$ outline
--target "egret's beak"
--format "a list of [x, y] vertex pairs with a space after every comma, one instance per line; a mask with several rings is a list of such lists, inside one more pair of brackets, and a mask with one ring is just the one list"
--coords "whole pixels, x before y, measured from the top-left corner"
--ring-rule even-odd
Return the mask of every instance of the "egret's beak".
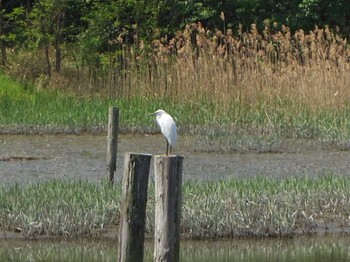
[[148, 116], [153, 116], [157, 113], [155, 112], [153, 113], [146, 115]]

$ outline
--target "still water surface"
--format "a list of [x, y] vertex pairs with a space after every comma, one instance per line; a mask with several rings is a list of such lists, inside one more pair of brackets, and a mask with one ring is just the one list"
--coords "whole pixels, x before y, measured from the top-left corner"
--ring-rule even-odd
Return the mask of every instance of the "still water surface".
[[[349, 236], [329, 235], [319, 237], [298, 237], [290, 239], [244, 239], [225, 241], [181, 241], [181, 248], [180, 261], [190, 262], [195, 261], [209, 261], [213, 262], [224, 261], [250, 261], [254, 262], [273, 261], [279, 262], [288, 261], [328, 262], [333, 261], [341, 262], [350, 261], [350, 255]], [[117, 261], [117, 241], [90, 241], [86, 240], [72, 241], [51, 241], [33, 240], [29, 241], [11, 240], [0, 240], [0, 261], [80, 261], [88, 262], [91, 261]], [[145, 261], [152, 261], [153, 248], [151, 242], [146, 242], [145, 257]]]

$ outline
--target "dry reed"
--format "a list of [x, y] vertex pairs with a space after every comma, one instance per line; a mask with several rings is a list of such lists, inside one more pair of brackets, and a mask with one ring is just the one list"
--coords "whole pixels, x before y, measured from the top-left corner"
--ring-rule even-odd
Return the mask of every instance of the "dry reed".
[[[182, 99], [195, 100], [199, 98], [221, 102], [223, 106], [228, 106], [234, 101], [239, 101], [249, 105], [259, 102], [263, 99], [267, 105], [277, 98], [287, 99], [296, 103], [307, 104], [313, 109], [317, 110], [321, 108], [337, 108], [345, 106], [350, 97], [347, 88], [350, 78], [350, 50], [347, 46], [346, 40], [342, 39], [327, 28], [323, 29], [317, 28], [307, 34], [300, 30], [292, 34], [288, 27], [282, 26], [281, 30], [273, 33], [268, 25], [260, 35], [253, 23], [250, 33], [243, 33], [240, 29], [237, 36], [233, 35], [232, 30], [227, 30], [226, 36], [218, 30], [214, 32], [206, 31], [200, 24], [188, 27], [167, 43], [156, 41], [154, 50], [158, 68], [167, 68], [166, 77], [157, 77], [159, 82], [153, 90], [157, 95], [170, 96], [174, 99]], [[170, 91], [166, 92], [165, 86]], [[171, 59], [174, 55], [177, 59]]]
[[[313, 112], [322, 109], [342, 109], [347, 105], [350, 95], [347, 89], [350, 82], [350, 51], [346, 39], [342, 39], [336, 32], [331, 31], [328, 27], [315, 29], [307, 34], [301, 29], [293, 33], [287, 26], [270, 25], [266, 22], [264, 31], [258, 32], [256, 24], [251, 25], [251, 32], [244, 32], [240, 27], [235, 34], [230, 28], [224, 33], [219, 30], [211, 31], [204, 28], [200, 23], [189, 25], [170, 40], [165, 37], [155, 40], [149, 47], [140, 40], [137, 45], [128, 46], [121, 44], [118, 52], [100, 58], [100, 67], [91, 68], [82, 67], [73, 56], [67, 55], [63, 61], [61, 75], [52, 75], [49, 85], [64, 88], [70, 88], [79, 94], [96, 93], [106, 96], [130, 98], [136, 96], [157, 97], [170, 99], [175, 102], [182, 101], [193, 102], [203, 100], [222, 104], [220, 110], [229, 111], [233, 102], [241, 108], [254, 107], [262, 103], [267, 110], [275, 107], [274, 103], [287, 100], [296, 107], [307, 105]], [[20, 61], [10, 69], [20, 74]], [[47, 79], [40, 76], [38, 82], [46, 84]], [[31, 75], [26, 69], [26, 76]], [[37, 67], [41, 64], [36, 62]], [[26, 67], [29, 68], [27, 60]]]

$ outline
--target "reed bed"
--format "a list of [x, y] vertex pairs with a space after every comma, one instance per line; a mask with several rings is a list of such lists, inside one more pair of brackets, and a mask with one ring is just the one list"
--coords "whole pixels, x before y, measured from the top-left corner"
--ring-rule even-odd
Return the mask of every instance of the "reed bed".
[[[98, 64], [91, 68], [81, 66], [69, 51], [63, 61], [61, 74], [55, 74], [50, 78], [36, 73], [32, 77], [38, 87], [43, 88], [49, 86], [63, 90], [67, 89], [81, 95], [96, 93], [105, 97], [117, 97], [127, 99], [133, 97], [156, 97], [177, 102], [184, 101], [195, 103], [203, 100], [221, 105], [215, 109], [226, 113], [217, 116], [234, 113], [239, 116], [242, 111], [264, 106], [267, 112], [274, 109], [277, 103], [287, 103], [294, 113], [304, 106], [313, 111], [324, 109], [340, 109], [347, 106], [350, 94], [347, 90], [350, 76], [350, 51], [346, 39], [339, 36], [336, 31], [328, 27], [322, 28], [315, 27], [313, 31], [305, 32], [301, 29], [293, 32], [287, 27], [266, 22], [264, 31], [259, 32], [256, 25], [252, 24], [250, 32], [244, 32], [240, 27], [236, 33], [229, 29], [224, 32], [219, 30], [211, 31], [202, 27], [200, 23], [190, 25], [171, 39], [165, 37], [158, 39], [147, 45], [140, 41], [133, 45], [122, 44], [124, 40], [117, 38], [121, 48], [114, 53], [104, 54]], [[32, 67], [40, 67], [40, 53], [35, 53], [32, 57], [21, 53], [12, 53], [14, 62], [8, 74], [24, 77], [21, 73], [26, 71], [26, 79], [32, 75], [28, 70]], [[232, 104], [236, 110], [232, 113]], [[36, 64], [29, 64], [32, 60]]]
[[[266, 23], [263, 31], [259, 32], [256, 25], [252, 25], [250, 32], [245, 32], [240, 28], [236, 33], [229, 29], [225, 32], [207, 30], [199, 24], [190, 25], [171, 39], [161, 38], [148, 45], [141, 42], [132, 46], [122, 45], [118, 53], [106, 54], [100, 65], [92, 68], [81, 67], [67, 54], [63, 61], [61, 74], [53, 74], [50, 79], [44, 75], [39, 75], [34, 82], [34, 87], [24, 86], [25, 97], [20, 92], [0, 91], [0, 116], [1, 130], [29, 133], [35, 128], [45, 132], [78, 132], [83, 131], [94, 132], [105, 131], [107, 120], [106, 112], [111, 104], [121, 108], [121, 127], [124, 132], [152, 132], [156, 130], [144, 115], [159, 108], [169, 111], [176, 119], [182, 133], [198, 133], [203, 136], [200, 140], [209, 145], [217, 145], [215, 150], [221, 150], [229, 139], [233, 141], [242, 136], [260, 137], [274, 141], [280, 138], [313, 138], [323, 140], [347, 140], [350, 136], [350, 124], [348, 119], [350, 95], [348, 88], [350, 81], [350, 50], [346, 39], [341, 38], [336, 31], [326, 27], [307, 32], [300, 30], [293, 32], [287, 27]], [[19, 76], [22, 71], [21, 65], [26, 65], [26, 70], [30, 70], [28, 55], [13, 54], [12, 60], [18, 61], [11, 68], [10, 74]], [[233, 144], [227, 150], [234, 151], [241, 147]], [[40, 61], [34, 60], [36, 66], [40, 67]], [[36, 54], [36, 59], [40, 58], [40, 54]], [[3, 86], [0, 90], [9, 90]], [[27, 71], [26, 76], [32, 75]]]
[[347, 107], [338, 110], [330, 109], [321, 109], [315, 113], [307, 106], [301, 107], [296, 111], [293, 103], [287, 100], [279, 99], [272, 102], [275, 109], [271, 110], [272, 104], [268, 105], [262, 100], [258, 107], [250, 106], [246, 108], [239, 107], [239, 103], [232, 103], [230, 112], [221, 109], [221, 103], [209, 102], [203, 99], [196, 101], [173, 101], [167, 98], [141, 97], [108, 99], [99, 96], [83, 97], [51, 90], [38, 90], [36, 86], [22, 84], [7, 77], [0, 75], [0, 79], [3, 84], [0, 88], [0, 132], [16, 134], [49, 133], [79, 133], [83, 132], [98, 133], [106, 131], [109, 106], [118, 106], [120, 110], [120, 131], [146, 133], [157, 132], [157, 128], [153, 120], [144, 116], [148, 113], [152, 112], [159, 108], [165, 109], [174, 116], [181, 134], [192, 133], [200, 135], [199, 141], [203, 150], [216, 151], [229, 151], [262, 150], [258, 147], [270, 147], [262, 151], [276, 151], [283, 140], [287, 138], [308, 138], [329, 141], [337, 141], [343, 144], [350, 136], [350, 126]]
[[[209, 103], [221, 104], [215, 109], [225, 114], [216, 113], [220, 117], [229, 113], [239, 115], [246, 110], [263, 106], [268, 113], [276, 107], [276, 103], [287, 103], [287, 107], [295, 113], [305, 107], [312, 111], [318, 111], [322, 109], [340, 109], [348, 105], [349, 95], [347, 88], [350, 79], [350, 51], [346, 39], [341, 38], [336, 32], [327, 27], [315, 29], [307, 33], [300, 29], [293, 33], [287, 26], [266, 23], [263, 31], [259, 32], [255, 23], [251, 27], [250, 32], [244, 32], [241, 27], [236, 33], [229, 29], [224, 33], [219, 30], [211, 31], [203, 28], [200, 23], [190, 25], [171, 39], [164, 37], [153, 41], [151, 45], [141, 43], [130, 46], [123, 45], [118, 54], [120, 59], [105, 62], [103, 70], [95, 72], [99, 76], [91, 79], [84, 68], [75, 69], [90, 83], [84, 82], [84, 78], [79, 78], [80, 83], [74, 83], [75, 90], [88, 91], [84, 86], [95, 85], [91, 92], [127, 98], [138, 96], [163, 98], [173, 101], [186, 101], [194, 103], [203, 100]], [[77, 72], [66, 66], [66, 76], [64, 72], [62, 78], [73, 79]], [[72, 65], [67, 61], [66, 65]], [[69, 81], [63, 81], [68, 85]]]
[[[347, 41], [328, 28], [317, 28], [307, 33], [301, 30], [292, 33], [288, 27], [266, 24], [263, 32], [258, 32], [256, 25], [252, 25], [250, 32], [228, 30], [224, 32], [206, 30], [199, 24], [193, 24], [177, 34], [173, 39], [162, 38], [154, 41], [151, 46], [142, 45], [123, 46], [115, 60], [116, 54], [111, 54], [111, 59], [106, 59], [101, 68], [82, 68], [74, 64], [68, 54], [63, 62], [62, 73], [49, 79], [42, 74], [33, 85], [14, 82], [1, 75], [0, 98], [0, 133], [57, 133], [106, 132], [108, 106], [119, 106], [121, 132], [137, 132], [144, 133], [157, 132], [156, 124], [144, 115], [161, 107], [174, 116], [180, 133], [200, 134], [197, 147], [205, 151], [247, 151], [272, 152], [281, 151], [281, 146], [286, 139], [313, 139], [336, 145], [348, 151], [348, 140], [350, 136], [349, 104], [350, 62], [350, 53]], [[18, 63], [12, 67], [13, 74], [22, 70], [16, 66], [24, 64], [30, 69], [27, 56], [22, 56], [26, 63]]]
[[[183, 188], [182, 237], [191, 239], [254, 236], [290, 236], [301, 233], [306, 234], [325, 231], [339, 231], [348, 232], [350, 222], [349, 217], [350, 211], [349, 207], [350, 195], [348, 191], [350, 179], [339, 176], [328, 176], [316, 178], [288, 178], [284, 179], [270, 178], [234, 179], [223, 181], [211, 181], [201, 182], [189, 181], [185, 183]], [[26, 238], [34, 238], [42, 236], [57, 237], [103, 237], [107, 230], [117, 231], [116, 227], [119, 222], [120, 198], [121, 190], [120, 185], [112, 186], [106, 183], [94, 184], [86, 182], [66, 181], [58, 181], [54, 180], [43, 183], [24, 185], [1, 185], [0, 190], [0, 228], [4, 235], [8, 232], [18, 232]], [[154, 208], [154, 184], [150, 184], [146, 224], [148, 234], [153, 235]]]
[[297, 135], [306, 136], [294, 129], [305, 129], [312, 133], [317, 127], [317, 122], [322, 122], [322, 115], [332, 118], [338, 114], [342, 114], [348, 111], [350, 71], [350, 52], [346, 40], [342, 39], [328, 28], [323, 29], [317, 28], [307, 34], [302, 30], [298, 30], [293, 35], [288, 27], [274, 28], [267, 24], [262, 34], [257, 31], [256, 25], [252, 25], [251, 31], [247, 34], [240, 29], [235, 36], [230, 29], [225, 34], [219, 30], [212, 32], [206, 30], [199, 25], [194, 24], [178, 34], [175, 38], [168, 41], [165, 39], [154, 42], [154, 62], [151, 72], [146, 79], [136, 77], [138, 81], [145, 84], [138, 91], [144, 95], [151, 95], [168, 98], [177, 101], [190, 101], [195, 105], [200, 101], [205, 101], [207, 105], [203, 110], [197, 110], [198, 114], [202, 116], [204, 110], [212, 111], [212, 117], [205, 123], [228, 123], [233, 128], [247, 125], [251, 127], [259, 126], [268, 131], [293, 128]]

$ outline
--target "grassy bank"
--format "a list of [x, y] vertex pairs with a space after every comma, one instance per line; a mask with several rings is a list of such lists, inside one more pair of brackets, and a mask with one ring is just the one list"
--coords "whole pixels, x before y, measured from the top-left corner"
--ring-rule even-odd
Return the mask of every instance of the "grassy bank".
[[[271, 178], [235, 179], [227, 181], [193, 182], [188, 182], [184, 184], [183, 198], [182, 235], [189, 238], [206, 238], [252, 236], [288, 236], [300, 233], [310, 233], [327, 230], [348, 230], [350, 209], [348, 204], [350, 200], [349, 188], [350, 182], [348, 178], [327, 176], [320, 178], [298, 178], [276, 179]], [[89, 236], [103, 236], [106, 230], [117, 230], [120, 208], [119, 204], [121, 191], [119, 185], [112, 187], [105, 184], [91, 184], [87, 182], [59, 181], [49, 181], [49, 182], [30, 185], [9, 185], [0, 187], [0, 225], [2, 232], [19, 232], [25, 237], [37, 237], [41, 235], [72, 237]], [[153, 229], [154, 207], [154, 186], [150, 185], [147, 215], [147, 232], [152, 236]]]
[[309, 33], [299, 30], [292, 32], [288, 27], [267, 25], [261, 33], [253, 23], [250, 32], [244, 32], [241, 27], [236, 33], [230, 29], [225, 32], [212, 32], [198, 25], [188, 26], [172, 39], [157, 39], [148, 46], [125, 45], [121, 51], [120, 60], [113, 54], [93, 67], [84, 66], [67, 55], [62, 60], [62, 71], [45, 76], [45, 58], [40, 56], [44, 54], [20, 50], [12, 50], [9, 54], [9, 66], [3, 69], [5, 73], [19, 79], [24, 79], [22, 84], [0, 74], [0, 132], [24, 133], [37, 132], [100, 132], [106, 128], [108, 106], [118, 106], [121, 111], [121, 130], [125, 132], [150, 132], [156, 130], [155, 122], [144, 115], [161, 107], [175, 116], [181, 132], [200, 133], [203, 141], [220, 149], [228, 144], [227, 150], [235, 150], [241, 147], [234, 142], [247, 140], [254, 144], [292, 138], [308, 138], [332, 141], [350, 139], [349, 101], [350, 94], [347, 90], [350, 82], [349, 44], [329, 28], [316, 28]]
[[154, 119], [146, 117], [146, 114], [160, 108], [167, 110], [174, 116], [182, 133], [196, 133], [202, 135], [202, 141], [222, 149], [221, 145], [228, 145], [228, 151], [240, 147], [232, 142], [245, 140], [246, 137], [260, 141], [251, 142], [259, 144], [264, 138], [267, 142], [289, 138], [308, 138], [332, 141], [345, 139], [350, 137], [350, 121], [348, 117], [349, 108], [345, 106], [337, 109], [329, 108], [321, 108], [315, 112], [313, 106], [303, 105], [286, 99], [262, 100], [258, 103], [243, 106], [239, 103], [234, 101], [223, 109], [221, 104], [206, 99], [175, 101], [164, 98], [148, 97], [138, 97], [109, 99], [96, 96], [79, 96], [56, 91], [39, 89], [34, 86], [15, 81], [3, 75], [0, 75], [0, 127], [1, 133], [61, 133], [100, 132], [106, 130], [109, 106], [116, 106], [120, 108], [120, 127], [122, 132], [153, 132], [157, 130]]

